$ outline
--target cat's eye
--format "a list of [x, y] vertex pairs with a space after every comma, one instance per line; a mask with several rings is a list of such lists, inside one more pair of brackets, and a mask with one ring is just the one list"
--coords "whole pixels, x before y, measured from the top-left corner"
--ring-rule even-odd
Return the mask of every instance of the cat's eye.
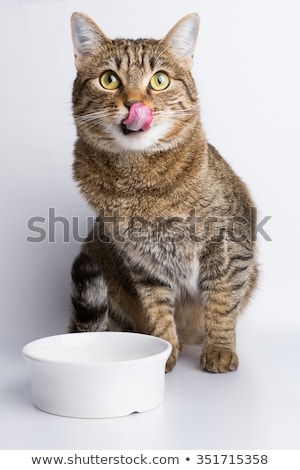
[[99, 80], [101, 85], [104, 89], [110, 90], [114, 90], [120, 87], [121, 83], [121, 82], [119, 78], [114, 72], [110, 71], [106, 71], [101, 75]]
[[170, 82], [170, 80], [168, 76], [165, 72], [156, 72], [152, 77], [150, 81], [150, 85], [152, 89], [156, 91], [160, 91], [164, 90], [169, 86]]

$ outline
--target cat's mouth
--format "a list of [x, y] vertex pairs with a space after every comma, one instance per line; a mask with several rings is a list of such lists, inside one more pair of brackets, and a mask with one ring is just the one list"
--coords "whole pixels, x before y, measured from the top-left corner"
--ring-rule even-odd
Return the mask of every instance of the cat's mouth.
[[134, 130], [130, 130], [122, 121], [121, 125], [121, 129], [123, 134], [127, 136], [127, 135], [140, 133], [145, 131], [142, 130], [144, 129]]
[[129, 113], [126, 119], [122, 121], [121, 126], [122, 124], [122, 130], [124, 135], [127, 135], [133, 132], [139, 132], [148, 130], [152, 122], [153, 118], [153, 113], [152, 109], [140, 102], [136, 102], [130, 106]]

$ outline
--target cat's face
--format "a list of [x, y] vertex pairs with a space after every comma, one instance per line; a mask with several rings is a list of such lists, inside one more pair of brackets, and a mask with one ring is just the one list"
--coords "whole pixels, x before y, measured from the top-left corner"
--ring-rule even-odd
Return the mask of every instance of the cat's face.
[[197, 93], [190, 72], [194, 47], [198, 30], [198, 15], [189, 15], [176, 24], [164, 39], [159, 41], [149, 39], [129, 40], [117, 39], [112, 41], [106, 37], [94, 22], [83, 14], [75, 13], [72, 17], [72, 31], [76, 64], [78, 74], [74, 84], [73, 97], [73, 110], [78, 133], [84, 140], [94, 147], [115, 153], [127, 151], [160, 151], [174, 146], [188, 136], [191, 130], [189, 126], [194, 126], [198, 119], [198, 106]]

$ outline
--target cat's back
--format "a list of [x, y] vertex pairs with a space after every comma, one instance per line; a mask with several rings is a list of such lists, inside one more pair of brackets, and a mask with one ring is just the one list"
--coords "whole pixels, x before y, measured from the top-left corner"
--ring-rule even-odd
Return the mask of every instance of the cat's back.
[[214, 146], [208, 143], [207, 152], [207, 176], [206, 180], [208, 183], [208, 192], [214, 192], [215, 196], [215, 200], [219, 200], [219, 204], [221, 204], [221, 209], [225, 213], [229, 211], [236, 215], [243, 215], [249, 212], [254, 205], [252, 198], [246, 185], [233, 169], [226, 159], [222, 157], [222, 156]]

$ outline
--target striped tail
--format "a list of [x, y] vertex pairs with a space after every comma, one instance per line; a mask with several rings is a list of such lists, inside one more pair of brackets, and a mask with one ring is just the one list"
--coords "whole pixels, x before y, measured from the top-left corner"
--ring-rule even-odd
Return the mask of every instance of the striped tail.
[[69, 328], [69, 332], [99, 331], [103, 331], [107, 330], [108, 316], [108, 305], [107, 288], [106, 283], [97, 263], [89, 256], [82, 252], [74, 261], [71, 274], [72, 278], [72, 292], [71, 296], [72, 306], [72, 310]]

